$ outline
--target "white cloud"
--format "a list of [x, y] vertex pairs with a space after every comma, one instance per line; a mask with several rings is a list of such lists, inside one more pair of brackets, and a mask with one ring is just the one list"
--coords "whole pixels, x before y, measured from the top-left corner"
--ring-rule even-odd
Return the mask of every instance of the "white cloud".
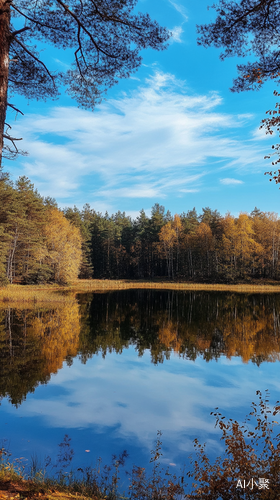
[[94, 113], [73, 107], [52, 107], [46, 115], [27, 115], [14, 126], [14, 134], [24, 138], [24, 149], [29, 150], [30, 156], [19, 161], [20, 174], [28, 175], [42, 194], [56, 197], [59, 203], [77, 204], [94, 201], [94, 205], [122, 208], [118, 200], [151, 198], [154, 202], [161, 198], [178, 196], [182, 193], [195, 192], [202, 186], [208, 173], [223, 168], [255, 168], [263, 156], [258, 143], [250, 139], [235, 139], [232, 133], [242, 127], [243, 115], [238, 116], [218, 112], [217, 107], [223, 103], [221, 96], [215, 91], [203, 96], [187, 92], [185, 83], [168, 74], [157, 71], [133, 92], [124, 93], [101, 104]]
[[220, 179], [220, 183], [224, 185], [238, 185], [243, 184], [243, 181], [237, 179], [231, 178], [222, 178], [224, 179]]
[[181, 43], [183, 42], [182, 38], [181, 38], [184, 32], [182, 26], [176, 26], [171, 30], [172, 32], [172, 37], [170, 41], [173, 42]]
[[270, 139], [271, 141], [271, 134], [266, 134], [265, 129], [263, 128], [258, 127], [253, 131], [252, 136], [254, 140], [266, 140]]
[[200, 191], [197, 189], [180, 189], [179, 191], [183, 193], [194, 193]]

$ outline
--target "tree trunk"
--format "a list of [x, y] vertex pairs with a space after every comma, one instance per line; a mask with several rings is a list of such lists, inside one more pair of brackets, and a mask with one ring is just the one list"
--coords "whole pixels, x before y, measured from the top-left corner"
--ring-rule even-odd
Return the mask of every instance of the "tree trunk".
[[7, 105], [8, 77], [9, 69], [9, 57], [10, 35], [10, 0], [0, 0], [0, 169], [1, 167], [2, 156], [3, 150], [3, 137], [5, 124]]
[[7, 270], [6, 275], [10, 282], [11, 284], [13, 280], [12, 268], [14, 260], [15, 253], [19, 236], [18, 229], [19, 228], [16, 228], [14, 236], [13, 241], [11, 244], [9, 253], [8, 257], [7, 266]]

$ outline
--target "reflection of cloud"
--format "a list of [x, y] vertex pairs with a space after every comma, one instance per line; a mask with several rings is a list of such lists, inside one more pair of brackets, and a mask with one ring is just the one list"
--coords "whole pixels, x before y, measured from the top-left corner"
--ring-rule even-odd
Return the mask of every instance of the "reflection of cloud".
[[[213, 449], [216, 445], [214, 435], [220, 432], [214, 426], [214, 420], [208, 415], [216, 406], [234, 416], [234, 412], [242, 409], [242, 418], [248, 409], [257, 389], [274, 388], [270, 372], [266, 373], [266, 363], [260, 369], [252, 364], [246, 365], [235, 365], [212, 362], [208, 363], [199, 358], [195, 362], [173, 357], [162, 365], [152, 366], [148, 352], [140, 359], [132, 347], [122, 353], [122, 355], [108, 354], [105, 359], [97, 356], [87, 362], [86, 367], [76, 360], [70, 370], [65, 368], [50, 380], [49, 388], [63, 387], [63, 392], [58, 398], [54, 396], [44, 400], [41, 387], [40, 397], [29, 397], [21, 408], [21, 415], [26, 417], [43, 416], [50, 427], [75, 428], [91, 428], [95, 425], [101, 433], [113, 427], [121, 438], [132, 438], [148, 449], [158, 429], [163, 432], [165, 445], [172, 442], [172, 453], [191, 451], [193, 447], [192, 440], [194, 436], [208, 435]], [[169, 456], [168, 460], [173, 461], [174, 457]]]
[[237, 179], [231, 178], [223, 178], [225, 179], [220, 179], [220, 183], [224, 185], [238, 185], [243, 184], [243, 181]]
[[98, 107], [94, 113], [73, 107], [58, 107], [50, 109], [48, 115], [27, 115], [14, 125], [14, 135], [24, 137], [24, 148], [30, 152], [29, 158], [19, 159], [20, 174], [30, 176], [42, 195], [50, 195], [62, 200], [73, 195], [76, 205], [81, 200], [111, 206], [112, 192], [117, 206], [125, 195], [133, 198], [178, 196], [178, 187], [188, 190], [180, 192], [194, 192], [205, 183], [206, 175], [215, 169], [214, 163], [226, 162], [225, 168], [251, 168], [257, 165], [262, 155], [257, 141], [232, 138], [232, 131], [243, 126], [243, 118], [217, 111], [217, 107], [222, 104], [222, 99], [215, 91], [204, 96], [187, 93], [185, 83], [166, 73], [157, 72], [132, 92], [109, 99]]

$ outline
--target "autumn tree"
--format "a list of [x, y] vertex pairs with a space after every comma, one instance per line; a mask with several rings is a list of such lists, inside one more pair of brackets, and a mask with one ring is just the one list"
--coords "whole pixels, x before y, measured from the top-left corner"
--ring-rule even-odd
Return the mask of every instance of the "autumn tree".
[[179, 266], [180, 239], [182, 229], [182, 225], [180, 217], [178, 214], [175, 214], [174, 218], [167, 222], [161, 229], [159, 235], [159, 239], [164, 254], [166, 259], [168, 277], [174, 278], [174, 250], [176, 246], [176, 272], [178, 272]]
[[[0, 159], [2, 155], [3, 139], [7, 139], [6, 152], [8, 157], [17, 152], [17, 139], [13, 138], [6, 120], [7, 106], [18, 112], [10, 99], [15, 93], [29, 98], [39, 99], [56, 98], [59, 94], [60, 85], [66, 86], [68, 94], [76, 100], [80, 106], [92, 109], [100, 100], [104, 92], [122, 78], [126, 78], [140, 66], [141, 62], [140, 50], [147, 48], [161, 50], [166, 48], [166, 43], [170, 36], [169, 32], [146, 14], [134, 12], [138, 0], [68, 0], [67, 3], [62, 0], [21, 0], [14, 2], [7, 0], [0, 0]], [[37, 42], [73, 52], [72, 66], [64, 72], [52, 70], [42, 59], [36, 46]]]
[[174, 277], [173, 258], [173, 249], [176, 237], [176, 233], [172, 226], [171, 222], [169, 222], [163, 226], [159, 234], [159, 239], [163, 246], [163, 250], [165, 255], [167, 267], [167, 273], [168, 277]]
[[274, 278], [278, 278], [280, 240], [280, 229], [279, 220], [277, 214], [268, 212], [253, 213], [252, 219], [256, 242], [260, 245], [260, 250], [254, 263], [254, 274], [264, 277], [268, 276]]
[[182, 227], [184, 232], [184, 237], [183, 242], [185, 253], [184, 266], [183, 264], [184, 270], [184, 274], [187, 274], [190, 278], [194, 278], [195, 272], [194, 254], [195, 240], [195, 235], [196, 229], [199, 224], [198, 214], [194, 206], [194, 208], [186, 213], [181, 214]]
[[224, 268], [226, 275], [232, 279], [234, 279], [239, 276], [245, 277], [248, 272], [250, 273], [250, 265], [252, 262], [254, 253], [260, 251], [259, 244], [255, 241], [254, 236], [253, 222], [246, 213], [240, 213], [238, 218], [235, 218], [229, 214], [227, 214], [224, 220], [223, 248], [225, 268]]
[[[211, 229], [207, 223], [201, 222], [197, 228], [195, 233], [197, 249], [201, 257], [201, 263], [202, 271], [205, 268], [207, 269], [207, 276], [209, 279], [210, 273], [210, 253], [212, 249], [213, 237]], [[202, 276], [204, 273], [202, 272]]]
[[93, 215], [93, 212], [88, 204], [85, 204], [81, 212], [75, 205], [74, 208], [69, 207], [63, 210], [64, 216], [74, 225], [78, 228], [82, 237], [82, 259], [80, 267], [79, 278], [84, 279], [90, 279], [93, 275], [93, 267], [91, 263], [90, 252], [90, 226]]
[[46, 247], [47, 251], [45, 255], [45, 259], [52, 271], [52, 279], [57, 283], [64, 284], [78, 277], [82, 256], [82, 238], [79, 229], [69, 222], [64, 216], [62, 212], [55, 208], [49, 210], [47, 218], [48, 222], [44, 228], [44, 232], [46, 239]]

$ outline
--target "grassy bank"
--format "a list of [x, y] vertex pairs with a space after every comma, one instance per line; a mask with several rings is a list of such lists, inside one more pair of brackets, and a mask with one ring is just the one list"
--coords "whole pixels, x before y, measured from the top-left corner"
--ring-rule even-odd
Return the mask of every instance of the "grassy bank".
[[154, 280], [78, 280], [72, 283], [68, 288], [76, 292], [89, 291], [123, 290], [128, 289], [148, 289], [169, 290], [204, 291], [225, 291], [249, 293], [254, 292], [264, 293], [265, 292], [280, 292], [280, 282], [264, 281], [259, 282], [255, 281], [251, 283], [225, 284], [217, 284], [185, 282], [177, 282], [160, 279], [156, 279]]
[[40, 500], [89, 500], [95, 497], [80, 495], [79, 493], [71, 491], [69, 488], [66, 488], [58, 490], [51, 488], [39, 486], [31, 481], [26, 481], [22, 479], [12, 481], [10, 480], [0, 480], [0, 500], [27, 499], [34, 500], [40, 498]]
[[59, 485], [52, 482], [39, 481], [32, 479], [28, 480], [24, 479], [21, 467], [9, 462], [1, 460], [0, 471], [0, 500], [27, 499], [34, 500], [40, 498], [40, 500], [86, 500], [96, 498], [100, 499], [102, 498], [92, 495], [84, 495], [74, 489], [73, 487]]
[[87, 500], [92, 499], [101, 500], [104, 498], [101, 494], [97, 494], [82, 481], [78, 482], [73, 481], [67, 485], [62, 479], [46, 478], [43, 471], [38, 471], [26, 480], [24, 459], [18, 459], [13, 462], [10, 462], [2, 448], [0, 451], [0, 500], [26, 499], [33, 500], [40, 498], [40, 500]]
[[51, 305], [56, 305], [59, 303], [63, 304], [73, 301], [74, 293], [70, 294], [60, 293], [64, 291], [64, 287], [54, 286], [50, 285], [44, 286], [35, 286], [30, 285], [26, 286], [20, 285], [7, 285], [9, 286], [0, 288], [0, 305], [19, 304], [23, 304], [27, 306], [31, 306], [44, 304]]
[[51, 304], [64, 303], [73, 300], [73, 296], [77, 293], [88, 292], [101, 292], [118, 290], [137, 289], [171, 290], [202, 291], [218, 291], [244, 293], [265, 293], [280, 292], [280, 283], [268, 281], [255, 282], [247, 284], [242, 283], [234, 284], [210, 284], [183, 282], [178, 282], [156, 279], [152, 281], [144, 280], [78, 280], [71, 282], [68, 286], [50, 285], [22, 285], [14, 284], [4, 287], [0, 287], [0, 304], [4, 305], [17, 303], [34, 304]]

